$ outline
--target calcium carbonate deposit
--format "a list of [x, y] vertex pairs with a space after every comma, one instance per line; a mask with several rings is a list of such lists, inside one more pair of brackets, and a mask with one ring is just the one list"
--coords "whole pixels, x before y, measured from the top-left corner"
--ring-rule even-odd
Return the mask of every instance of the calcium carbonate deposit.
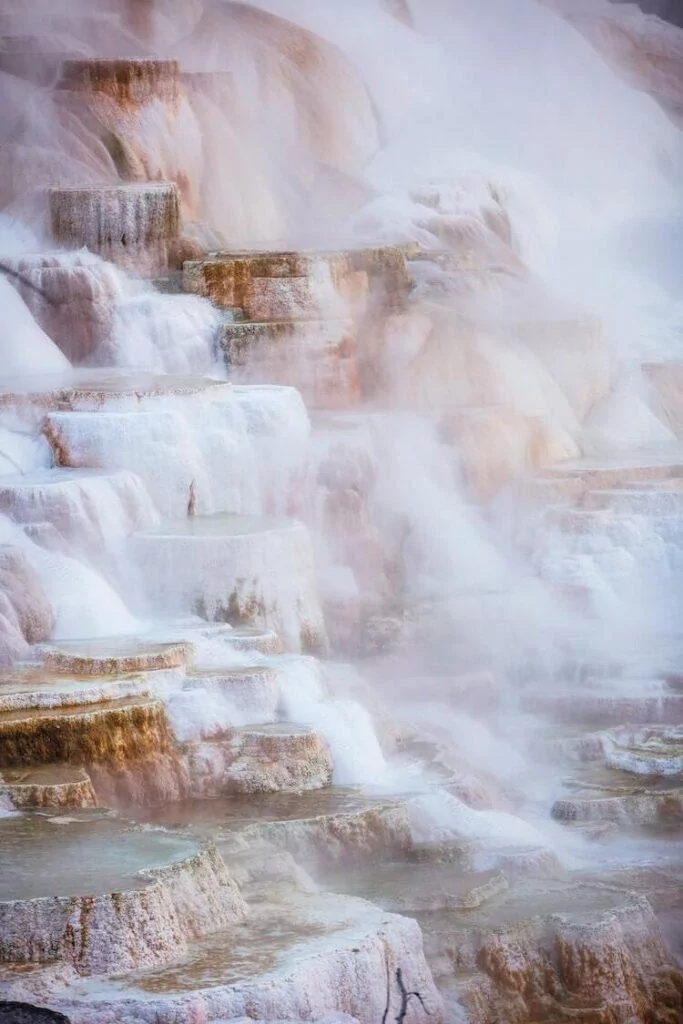
[[60, 1024], [681, 1024], [683, 1012], [683, 16], [675, 0], [87, 0], [3, 0], [0, 20], [0, 1023]]

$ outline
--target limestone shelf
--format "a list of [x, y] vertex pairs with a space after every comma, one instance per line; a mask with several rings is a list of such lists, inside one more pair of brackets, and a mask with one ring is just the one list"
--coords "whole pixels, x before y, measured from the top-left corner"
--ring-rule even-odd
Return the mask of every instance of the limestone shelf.
[[[247, 1011], [264, 1020], [276, 1010], [289, 1019], [300, 1020], [311, 1014], [319, 1017], [337, 1009], [339, 991], [344, 991], [344, 1007], [363, 1024], [373, 1024], [386, 1006], [386, 979], [400, 964], [411, 985], [420, 990], [434, 1020], [442, 1021], [443, 1005], [425, 965], [419, 930], [413, 921], [378, 910], [364, 901], [339, 896], [286, 890], [250, 905], [250, 912], [244, 923], [192, 944], [185, 955], [168, 968], [141, 970], [123, 978], [97, 979], [55, 992], [51, 1004], [66, 1013], [74, 1024], [102, 1024], [113, 1017], [121, 1024], [171, 1024], [189, 1013], [200, 1013], [207, 1022], [244, 1017]], [[391, 993], [390, 1009], [400, 1010], [399, 990]], [[406, 1019], [409, 1024], [418, 1024], [418, 1011], [411, 1010]]]
[[138, 564], [143, 568], [151, 599], [170, 613], [195, 613], [210, 621], [224, 621], [237, 626], [248, 625], [275, 630], [290, 650], [321, 651], [326, 647], [325, 629], [316, 594], [313, 570], [313, 555], [307, 530], [297, 521], [252, 517], [216, 515], [163, 523], [159, 526], [135, 535], [131, 542]]
[[[5, 865], [0, 898], [0, 961], [18, 963], [61, 961], [72, 966], [81, 974], [102, 973], [167, 962], [187, 948], [188, 941], [239, 921], [245, 914], [244, 902], [214, 847], [201, 847], [182, 837], [125, 828], [114, 820], [87, 813], [79, 819], [60, 820], [28, 815], [4, 820], [0, 824], [0, 841]], [[76, 855], [87, 842], [88, 858]]]

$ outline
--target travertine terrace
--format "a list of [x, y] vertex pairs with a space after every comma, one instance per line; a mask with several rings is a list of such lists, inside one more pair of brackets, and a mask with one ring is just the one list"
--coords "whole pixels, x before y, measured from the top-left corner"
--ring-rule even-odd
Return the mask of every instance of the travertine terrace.
[[[674, 347], [621, 348], [600, 301], [560, 287], [540, 254], [547, 225], [531, 200], [535, 178], [448, 153], [446, 143], [478, 145], [462, 123], [421, 116], [411, 148], [426, 155], [406, 179], [404, 103], [482, 103], [476, 83], [506, 63], [486, 51], [475, 76], [428, 19], [440, 5], [409, 0], [367, 0], [361, 29], [333, 5], [272, 4], [106, 0], [58, 11], [38, 0], [0, 10], [0, 82], [10, 112], [0, 148], [0, 288], [8, 319], [0, 341], [0, 1024], [223, 1024], [249, 1021], [355, 1024], [680, 1024], [683, 1020], [683, 631], [683, 362]], [[572, 21], [629, 81], [662, 105], [657, 168], [668, 172], [681, 111], [674, 70], [679, 30], [632, 10], [618, 16], [604, 0], [571, 13], [562, 0], [520, 0], [519, 24], [601, 83], [611, 70], [562, 18]], [[571, 246], [598, 252], [599, 200], [584, 210], [573, 193]], [[489, 3], [462, 0], [458, 29], [466, 36]], [[440, 44], [462, 82], [428, 78]], [[614, 77], [625, 110], [644, 101]], [[427, 161], [429, 131], [439, 134], [436, 166]], [[617, 203], [609, 231], [630, 223]], [[496, 21], [511, 16], [490, 0]]]

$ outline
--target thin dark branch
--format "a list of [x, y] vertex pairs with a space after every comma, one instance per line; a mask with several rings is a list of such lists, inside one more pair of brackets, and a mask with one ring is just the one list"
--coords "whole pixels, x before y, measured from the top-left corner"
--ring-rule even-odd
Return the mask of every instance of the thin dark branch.
[[401, 967], [396, 969], [396, 979], [401, 997], [401, 1004], [399, 1013], [395, 1019], [396, 1024], [403, 1024], [408, 1011], [409, 1003], [411, 998], [417, 998], [426, 1015], [431, 1015], [418, 991], [408, 991], [404, 983]]
[[408, 998], [412, 997], [416, 997], [420, 1003], [426, 1015], [431, 1015], [425, 1004], [421, 995], [418, 991], [408, 993]]
[[390, 972], [388, 954], [387, 952], [386, 969], [386, 1003], [384, 1013], [382, 1019], [382, 1024], [386, 1024], [390, 1007], [391, 994], [390, 987]]

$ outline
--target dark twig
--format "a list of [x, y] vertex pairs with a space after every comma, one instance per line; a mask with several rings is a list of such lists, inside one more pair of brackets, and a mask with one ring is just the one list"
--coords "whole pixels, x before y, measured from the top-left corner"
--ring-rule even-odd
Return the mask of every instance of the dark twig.
[[400, 966], [396, 972], [396, 978], [401, 996], [401, 1008], [399, 1014], [396, 1018], [396, 1024], [402, 1024], [406, 1016], [410, 999], [413, 997], [417, 998], [425, 1013], [430, 1015], [419, 992], [413, 991], [408, 992], [403, 981], [402, 972]]
[[196, 514], [197, 497], [196, 492], [196, 483], [194, 479], [190, 483], [188, 494], [187, 513], [188, 518], [194, 517]]
[[[419, 991], [408, 991], [403, 980], [402, 970], [399, 966], [396, 971], [396, 979], [401, 999], [399, 1012], [395, 1018], [396, 1024], [404, 1024], [407, 1014], [411, 998], [416, 998], [427, 1016], [431, 1015], [425, 1004], [423, 999]], [[389, 1011], [390, 1001], [391, 996], [390, 989], [388, 964], [387, 967], [387, 1001], [381, 1024], [386, 1024]]]
[[386, 1024], [389, 1012], [391, 996], [390, 985], [390, 975], [389, 960], [387, 955], [386, 966], [386, 1004], [382, 1019], [382, 1024]]

